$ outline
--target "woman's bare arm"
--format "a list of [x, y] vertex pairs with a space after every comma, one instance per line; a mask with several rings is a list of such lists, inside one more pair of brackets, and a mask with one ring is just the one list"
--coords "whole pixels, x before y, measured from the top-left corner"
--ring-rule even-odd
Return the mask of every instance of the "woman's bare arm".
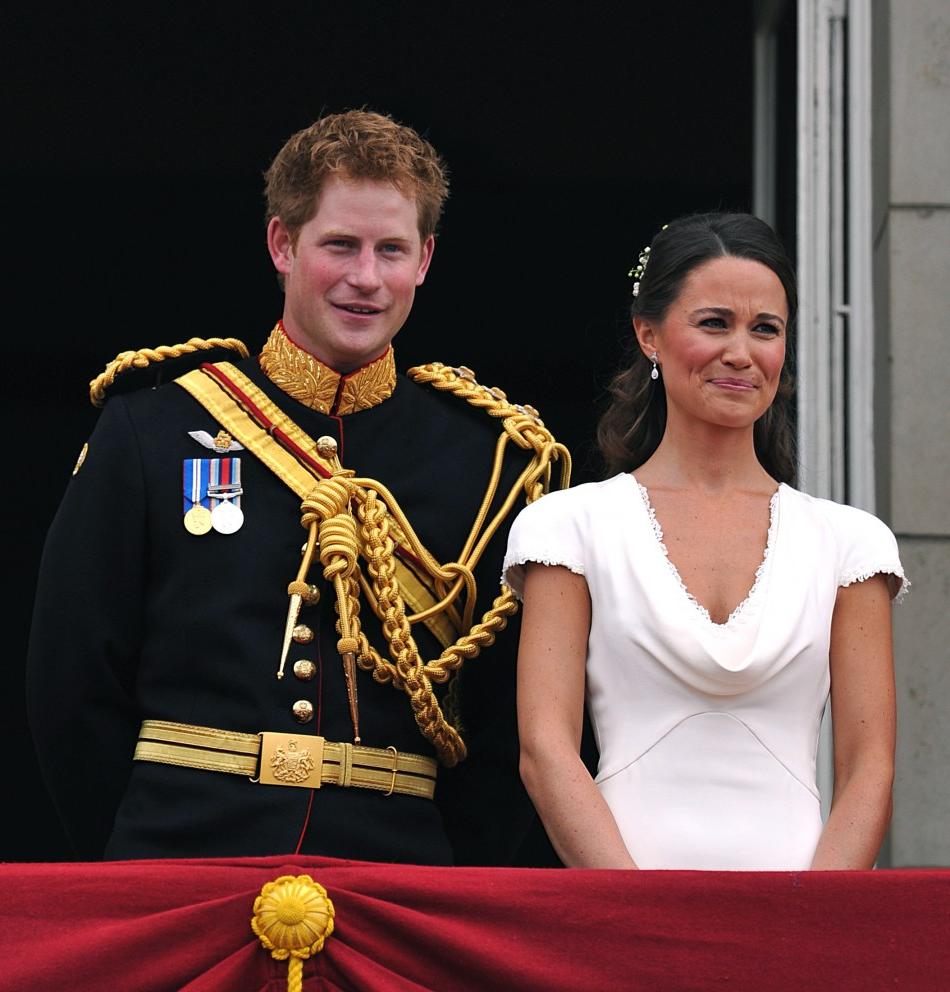
[[813, 859], [812, 869], [867, 869], [873, 867], [891, 815], [896, 721], [890, 599], [885, 576], [881, 575], [839, 590], [832, 622], [830, 653], [835, 782], [831, 812], [821, 836]]
[[635, 868], [611, 813], [579, 756], [583, 717], [586, 656], [591, 614], [590, 597], [585, 579], [560, 566], [528, 565], [524, 590], [524, 608], [518, 662], [518, 711], [522, 778], [559, 858], [570, 867]]

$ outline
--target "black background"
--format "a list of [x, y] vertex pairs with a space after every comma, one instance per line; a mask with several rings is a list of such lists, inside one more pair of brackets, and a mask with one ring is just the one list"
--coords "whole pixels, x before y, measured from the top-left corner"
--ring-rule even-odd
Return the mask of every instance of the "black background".
[[[0, 855], [4, 860], [56, 860], [70, 855], [36, 773], [23, 714], [23, 666], [33, 591], [43, 537], [95, 414], [86, 397], [86, 383], [119, 351], [206, 336], [237, 336], [256, 350], [281, 312], [281, 298], [264, 244], [261, 174], [286, 137], [324, 112], [362, 106], [388, 112], [428, 136], [450, 164], [452, 189], [432, 268], [395, 350], [400, 367], [431, 360], [466, 364], [517, 401], [533, 403], [575, 454], [577, 482], [596, 476], [590, 442], [605, 382], [620, 360], [627, 331], [628, 270], [643, 246], [670, 217], [696, 210], [751, 207], [753, 2], [498, 5], [419, 3], [140, 3], [119, 6], [36, 4], [5, 17], [3, 52], [8, 100], [2, 168], [6, 226], [3, 389], [6, 478], [2, 541], [7, 560], [4, 693], [9, 784]], [[57, 686], [50, 685], [47, 719], [57, 720]]]

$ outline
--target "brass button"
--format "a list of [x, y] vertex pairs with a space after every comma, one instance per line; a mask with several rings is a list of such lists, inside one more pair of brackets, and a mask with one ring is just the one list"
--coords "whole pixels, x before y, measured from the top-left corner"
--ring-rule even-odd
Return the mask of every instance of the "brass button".
[[309, 681], [313, 679], [316, 673], [316, 665], [311, 660], [301, 659], [294, 663], [293, 668], [294, 675], [299, 679], [305, 681]]
[[308, 591], [303, 598], [307, 605], [314, 605], [320, 601], [320, 591], [317, 585], [311, 584], [308, 587]]
[[299, 624], [293, 628], [292, 636], [295, 643], [302, 644], [307, 644], [313, 641], [314, 635], [313, 629], [304, 624]]
[[293, 705], [292, 709], [295, 720], [299, 723], [304, 724], [309, 722], [313, 717], [314, 709], [312, 703], [307, 700], [298, 700]]
[[338, 448], [337, 441], [331, 436], [324, 435], [317, 439], [316, 444], [317, 453], [323, 458], [332, 458], [337, 454]]

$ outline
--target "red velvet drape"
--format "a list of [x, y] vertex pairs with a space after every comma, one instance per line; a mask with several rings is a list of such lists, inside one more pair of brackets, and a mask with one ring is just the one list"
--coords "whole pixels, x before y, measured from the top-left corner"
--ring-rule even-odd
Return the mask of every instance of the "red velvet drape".
[[172, 992], [251, 992], [286, 988], [287, 964], [273, 961], [249, 929], [253, 903], [263, 884], [282, 875], [309, 874], [326, 888], [336, 908], [336, 927], [323, 952], [305, 964], [304, 990], [372, 992], [609, 992], [613, 990], [716, 990], [774, 992], [826, 989], [860, 992], [950, 989], [950, 871], [899, 871], [819, 873], [732, 873], [435, 868], [381, 865], [289, 856], [235, 860], [126, 862], [99, 864], [9, 864], [0, 866], [0, 988], [5, 992]]

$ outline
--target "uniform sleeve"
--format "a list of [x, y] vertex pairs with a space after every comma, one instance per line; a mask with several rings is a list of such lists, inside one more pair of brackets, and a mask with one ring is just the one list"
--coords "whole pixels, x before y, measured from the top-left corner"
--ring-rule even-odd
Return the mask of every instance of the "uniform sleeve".
[[901, 599], [909, 587], [900, 558], [896, 539], [889, 527], [876, 517], [865, 511], [851, 507], [839, 506], [837, 510], [836, 530], [838, 539], [838, 585], [842, 587], [866, 580], [877, 574], [887, 575], [891, 598]]
[[77, 853], [85, 859], [100, 858], [129, 775], [138, 726], [133, 696], [144, 600], [145, 546], [145, 488], [138, 445], [123, 399], [109, 402], [91, 438], [86, 459], [70, 483], [47, 537], [40, 566], [27, 662], [27, 705], [30, 727], [45, 783]]
[[521, 599], [523, 595], [524, 565], [529, 562], [550, 565], [560, 565], [579, 575], [586, 575], [583, 539], [580, 520], [573, 511], [575, 489], [549, 493], [523, 509], [511, 527], [501, 580]]

